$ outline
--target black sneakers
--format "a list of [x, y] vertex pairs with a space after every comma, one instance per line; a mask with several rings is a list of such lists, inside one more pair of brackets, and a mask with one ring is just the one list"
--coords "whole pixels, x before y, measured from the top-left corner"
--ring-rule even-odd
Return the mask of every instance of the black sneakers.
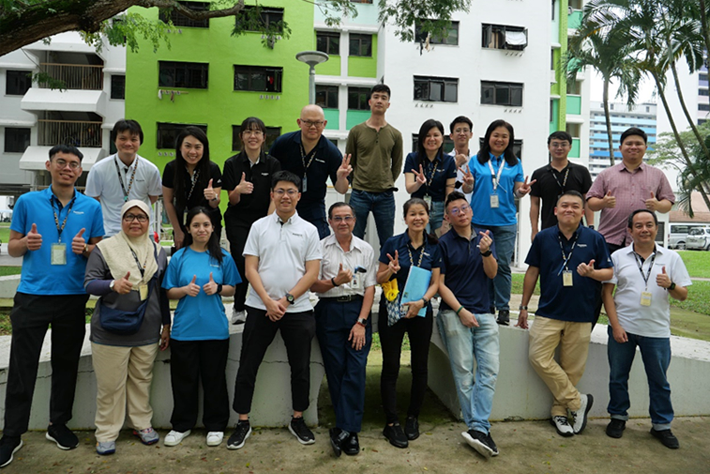
[[46, 439], [55, 442], [60, 449], [65, 450], [75, 449], [79, 443], [78, 437], [69, 429], [63, 424], [53, 424], [48, 426], [46, 435]]
[[607, 436], [614, 438], [621, 438], [625, 429], [625, 424], [626, 424], [625, 420], [618, 419], [612, 418], [606, 428], [606, 432]]
[[679, 449], [679, 442], [677, 438], [673, 435], [670, 429], [657, 431], [653, 427], [650, 432], [653, 436], [660, 440], [662, 444], [666, 447], [670, 449]]
[[392, 425], [386, 425], [383, 431], [384, 437], [394, 446], [398, 448], [408, 448], [408, 439], [399, 423], [395, 423]]
[[350, 433], [349, 437], [342, 445], [343, 452], [347, 455], [351, 456], [359, 454], [360, 450], [359, 440], [357, 433]]
[[306, 425], [303, 417], [297, 418], [293, 417], [288, 427], [290, 432], [296, 437], [301, 444], [305, 445], [309, 445], [315, 443], [315, 439], [314, 435], [310, 429]]
[[407, 416], [405, 423], [404, 432], [408, 440], [413, 440], [417, 439], [420, 435], [419, 430], [419, 426], [417, 417], [411, 416]]
[[476, 430], [470, 429], [466, 432], [462, 432], [462, 436], [469, 446], [470, 446], [480, 454], [487, 458], [493, 456], [498, 456], [499, 451], [495, 443], [489, 433], [485, 434]]
[[230, 437], [227, 443], [227, 448], [233, 450], [239, 449], [243, 447], [246, 441], [252, 433], [252, 429], [248, 420], [238, 421], [234, 433]]
[[18, 437], [3, 436], [0, 440], [0, 469], [10, 464], [13, 460], [14, 455], [23, 445], [22, 439]]
[[336, 427], [329, 430], [330, 442], [336, 457], [340, 457], [342, 453], [343, 448], [343, 444], [347, 443], [350, 435], [349, 433], [339, 428]]
[[505, 326], [509, 326], [510, 322], [510, 317], [509, 310], [499, 310], [497, 321], [498, 324], [501, 325]]

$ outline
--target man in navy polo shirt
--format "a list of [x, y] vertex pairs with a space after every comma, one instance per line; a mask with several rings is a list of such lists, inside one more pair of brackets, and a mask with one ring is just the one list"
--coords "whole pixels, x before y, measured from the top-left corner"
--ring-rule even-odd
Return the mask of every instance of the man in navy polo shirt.
[[[528, 267], [524, 280], [522, 302], [517, 326], [527, 329], [528, 306], [539, 275], [541, 293], [535, 319], [530, 331], [529, 348], [529, 358], [532, 366], [551, 391], [554, 399], [551, 411], [551, 422], [561, 436], [570, 436], [581, 433], [586, 425], [588, 413], [593, 403], [592, 394], [581, 394], [575, 387], [583, 375], [586, 364], [596, 299], [601, 289], [602, 282], [610, 279], [613, 275], [612, 264], [603, 235], [580, 224], [584, 211], [584, 199], [578, 191], [568, 190], [558, 198], [555, 211], [558, 221], [558, 225], [540, 231], [534, 239], [526, 260]], [[555, 350], [560, 346], [559, 363], [555, 360]], [[568, 410], [572, 422], [571, 426], [568, 420]]]
[[73, 146], [59, 145], [52, 148], [45, 166], [51, 176], [52, 184], [46, 190], [23, 194], [17, 201], [10, 229], [9, 254], [14, 257], [23, 257], [21, 279], [11, 312], [12, 336], [9, 370], [6, 387], [4, 430], [0, 445], [0, 468], [12, 462], [14, 453], [22, 447], [21, 435], [28, 430], [30, 412], [42, 345], [48, 326], [52, 326], [51, 354], [52, 382], [50, 405], [50, 422], [46, 437], [61, 449], [72, 449], [78, 446], [78, 438], [66, 426], [72, 415], [78, 365], [85, 332], [85, 307], [88, 296], [83, 287], [85, 269], [88, 256], [104, 234], [103, 221], [100, 204], [95, 200], [77, 192], [73, 185], [82, 174], [81, 161], [83, 155]]
[[489, 293], [479, 288], [487, 288], [489, 280], [496, 276], [498, 265], [489, 231], [477, 233], [471, 223], [472, 211], [464, 194], [454, 191], [447, 196], [445, 207], [445, 216], [453, 230], [443, 235], [439, 242], [442, 259], [439, 289], [442, 300], [438, 321], [439, 330], [447, 349], [463, 417], [469, 431], [461, 433], [468, 444], [485, 457], [498, 455], [498, 450], [490, 434], [489, 420], [499, 366], [499, 348], [498, 325], [494, 314], [489, 313], [490, 302]]
[[270, 154], [280, 162], [282, 170], [294, 173], [301, 179], [302, 187], [301, 199], [296, 210], [300, 217], [316, 226], [321, 240], [330, 234], [325, 212], [325, 197], [327, 189], [327, 180], [329, 176], [336, 190], [341, 194], [345, 194], [349, 188], [348, 175], [352, 172], [349, 155], [344, 159], [336, 146], [322, 134], [327, 124], [322, 107], [315, 105], [307, 105], [302, 110], [297, 122], [301, 130], [281, 135], [272, 145]]

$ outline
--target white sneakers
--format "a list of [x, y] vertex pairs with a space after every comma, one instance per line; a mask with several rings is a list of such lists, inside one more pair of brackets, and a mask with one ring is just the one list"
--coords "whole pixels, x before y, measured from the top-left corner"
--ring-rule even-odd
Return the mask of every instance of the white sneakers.
[[206, 442], [207, 446], [214, 447], [218, 446], [223, 442], [224, 433], [215, 431], [209, 431], [206, 437]]
[[182, 442], [184, 438], [190, 435], [191, 431], [189, 430], [185, 432], [179, 432], [172, 429], [166, 436], [164, 440], [164, 445], [170, 447], [176, 446]]
[[563, 416], [553, 416], [551, 420], [551, 424], [556, 428], [557, 433], [561, 436], [566, 437], [570, 437], [574, 435], [574, 431], [572, 427], [569, 423], [567, 417]]
[[231, 324], [236, 325], [245, 323], [247, 315], [245, 310], [239, 311], [233, 310], [231, 320]]
[[583, 431], [586, 426], [587, 422], [588, 414], [593, 404], [593, 396], [590, 394], [580, 394], [581, 402], [580, 410], [574, 411], [569, 410], [573, 420], [572, 427], [575, 434], [579, 434]]

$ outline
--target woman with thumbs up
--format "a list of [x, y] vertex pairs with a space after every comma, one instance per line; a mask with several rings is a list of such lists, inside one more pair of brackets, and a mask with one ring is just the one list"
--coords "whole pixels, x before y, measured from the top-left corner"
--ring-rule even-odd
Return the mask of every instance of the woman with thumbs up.
[[188, 126], [181, 131], [176, 140], [176, 159], [166, 164], [162, 177], [164, 208], [173, 228], [175, 250], [183, 248], [186, 231], [185, 219], [188, 211], [197, 206], [202, 206], [208, 209], [217, 237], [221, 236], [221, 224], [222, 216], [219, 208], [222, 183], [222, 175], [218, 165], [210, 161], [208, 140], [204, 131], [198, 127]]
[[207, 432], [206, 441], [207, 446], [220, 446], [229, 418], [229, 402], [225, 374], [229, 344], [228, 322], [220, 296], [233, 296], [235, 287], [241, 280], [232, 256], [220, 247], [208, 209], [203, 207], [195, 207], [187, 213], [185, 245], [171, 259], [163, 284], [169, 298], [179, 300], [175, 314], [170, 342], [171, 348], [171, 378], [174, 406], [171, 421], [173, 428], [165, 438], [165, 446], [176, 446], [190, 433], [197, 421], [198, 409], [198, 383], [201, 379], [204, 394], [203, 423]]

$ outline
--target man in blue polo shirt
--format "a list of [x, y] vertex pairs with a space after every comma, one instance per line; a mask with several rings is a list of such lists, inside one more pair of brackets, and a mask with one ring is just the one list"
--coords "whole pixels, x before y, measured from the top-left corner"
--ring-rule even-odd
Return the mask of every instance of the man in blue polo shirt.
[[443, 235], [439, 242], [442, 260], [439, 284], [439, 292], [442, 298], [438, 320], [439, 331], [447, 349], [463, 417], [469, 431], [461, 433], [468, 444], [485, 457], [497, 456], [499, 452], [490, 434], [490, 416], [499, 365], [499, 349], [498, 326], [494, 315], [489, 312], [490, 300], [488, 292], [479, 290], [487, 287], [488, 281], [496, 276], [498, 265], [489, 231], [477, 233], [471, 223], [472, 211], [464, 194], [454, 190], [446, 198], [445, 216], [453, 230]]
[[103, 221], [100, 203], [77, 192], [73, 185], [82, 174], [81, 161], [83, 155], [73, 146], [59, 145], [52, 148], [45, 166], [52, 179], [51, 186], [45, 190], [21, 195], [16, 204], [10, 229], [9, 254], [14, 257], [23, 257], [21, 279], [11, 312], [12, 336], [9, 370], [6, 387], [4, 430], [0, 445], [0, 468], [8, 465], [22, 445], [21, 435], [27, 431], [41, 348], [48, 326], [52, 326], [51, 356], [52, 384], [50, 403], [50, 422], [46, 437], [61, 449], [74, 449], [78, 444], [78, 438], [65, 425], [71, 419], [80, 353], [85, 333], [85, 307], [88, 296], [83, 287], [85, 268], [88, 256], [104, 234]]
[[[528, 267], [524, 280], [522, 302], [517, 326], [527, 329], [528, 306], [539, 275], [541, 292], [535, 319], [530, 331], [529, 348], [529, 358], [532, 366], [551, 391], [554, 399], [551, 411], [551, 422], [559, 434], [566, 437], [581, 433], [586, 425], [588, 413], [593, 403], [592, 394], [581, 394], [575, 387], [583, 375], [586, 364], [592, 324], [595, 318], [595, 303], [603, 282], [613, 277], [613, 268], [604, 238], [601, 234], [580, 224], [584, 211], [584, 199], [578, 191], [568, 190], [559, 197], [554, 211], [558, 221], [558, 225], [540, 231], [535, 237], [526, 260]], [[555, 350], [560, 346], [559, 363], [555, 360]], [[568, 411], [572, 422], [570, 426]]]
[[282, 170], [294, 173], [301, 179], [302, 185], [301, 199], [296, 210], [300, 217], [316, 226], [321, 240], [330, 234], [325, 212], [325, 197], [327, 189], [327, 180], [329, 176], [336, 190], [341, 194], [345, 194], [349, 188], [348, 175], [352, 172], [349, 155], [344, 159], [336, 146], [322, 134], [327, 124], [322, 107], [315, 105], [307, 105], [302, 110], [297, 122], [301, 130], [281, 135], [273, 144], [269, 153], [280, 162]]

